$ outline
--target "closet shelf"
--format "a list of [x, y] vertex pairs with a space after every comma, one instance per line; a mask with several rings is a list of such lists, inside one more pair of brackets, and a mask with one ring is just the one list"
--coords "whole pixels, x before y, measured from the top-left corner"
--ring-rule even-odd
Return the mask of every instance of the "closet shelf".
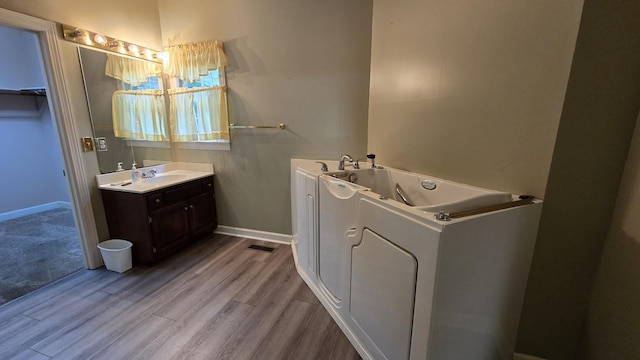
[[39, 117], [44, 104], [46, 103], [46, 89], [42, 88], [35, 88], [33, 89], [22, 89], [18, 90], [10, 89], [0, 89], [0, 117]]
[[46, 97], [46, 89], [22, 89], [18, 90], [4, 89], [0, 89], [0, 95], [14, 95], [31, 96]]

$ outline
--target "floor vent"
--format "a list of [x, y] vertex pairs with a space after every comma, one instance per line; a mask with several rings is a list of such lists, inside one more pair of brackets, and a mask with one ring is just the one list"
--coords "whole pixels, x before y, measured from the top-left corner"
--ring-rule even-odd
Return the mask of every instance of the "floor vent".
[[269, 252], [271, 252], [275, 249], [272, 247], [263, 246], [257, 245], [250, 245], [249, 248], [252, 249]]

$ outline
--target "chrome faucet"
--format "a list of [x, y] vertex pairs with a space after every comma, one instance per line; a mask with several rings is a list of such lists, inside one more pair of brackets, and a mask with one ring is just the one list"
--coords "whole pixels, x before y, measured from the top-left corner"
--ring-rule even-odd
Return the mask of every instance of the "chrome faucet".
[[341, 155], [338, 166], [338, 170], [344, 170], [344, 164], [345, 160], [349, 162], [353, 162], [354, 161], [351, 157], [350, 155], [344, 154], [342, 155]]
[[152, 169], [147, 172], [142, 172], [142, 178], [152, 178], [156, 176], [156, 170]]
[[326, 163], [324, 162], [319, 161], [315, 161], [315, 163], [317, 163], [321, 164], [321, 170], [322, 172], [326, 172], [328, 171], [328, 167]]

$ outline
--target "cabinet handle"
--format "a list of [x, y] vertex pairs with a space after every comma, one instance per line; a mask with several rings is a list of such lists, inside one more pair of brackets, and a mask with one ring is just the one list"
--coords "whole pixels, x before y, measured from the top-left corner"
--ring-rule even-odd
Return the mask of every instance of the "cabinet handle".
[[188, 211], [189, 208], [186, 206], [184, 207], [184, 211]]
[[160, 203], [161, 202], [159, 198], [157, 198], [156, 200], [155, 198], [155, 203]]
[[192, 209], [194, 208], [194, 205], [189, 205], [189, 208]]
[[207, 184], [208, 187], [212, 187], [212, 184], [210, 183]]

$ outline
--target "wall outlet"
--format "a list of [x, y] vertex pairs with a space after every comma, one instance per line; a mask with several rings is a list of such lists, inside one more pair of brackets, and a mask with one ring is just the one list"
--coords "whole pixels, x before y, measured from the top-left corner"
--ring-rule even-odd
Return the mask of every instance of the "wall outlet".
[[99, 137], [95, 138], [95, 143], [97, 151], [108, 151], [108, 149], [106, 139], [105, 137]]

